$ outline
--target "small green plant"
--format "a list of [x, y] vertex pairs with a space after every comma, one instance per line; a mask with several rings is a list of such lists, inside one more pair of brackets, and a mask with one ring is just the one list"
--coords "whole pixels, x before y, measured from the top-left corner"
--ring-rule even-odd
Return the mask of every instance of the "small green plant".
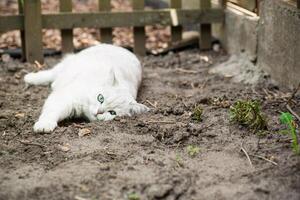
[[296, 132], [296, 124], [292, 115], [288, 112], [282, 112], [280, 116], [280, 122], [288, 126], [288, 130], [284, 131], [287, 132], [289, 132], [292, 138], [292, 147], [294, 152], [299, 155], [300, 153], [298, 141], [298, 138]]
[[134, 192], [130, 193], [128, 195], [128, 200], [140, 200], [140, 198], [138, 194]]
[[197, 155], [200, 151], [200, 148], [196, 146], [190, 145], [187, 147], [187, 151], [189, 155], [189, 156], [193, 157]]
[[23, 7], [24, 5], [24, 0], [19, 0], [20, 3]]
[[230, 107], [230, 120], [237, 123], [255, 130], [265, 130], [267, 127], [267, 122], [266, 118], [261, 111], [260, 104], [256, 101], [250, 100], [248, 101], [238, 101], [234, 103], [235, 104]]
[[176, 158], [175, 159], [178, 166], [179, 167], [183, 167], [183, 161], [179, 154], [176, 154]]
[[196, 105], [193, 111], [192, 115], [192, 119], [198, 122], [201, 122], [202, 120], [203, 109], [200, 105]]

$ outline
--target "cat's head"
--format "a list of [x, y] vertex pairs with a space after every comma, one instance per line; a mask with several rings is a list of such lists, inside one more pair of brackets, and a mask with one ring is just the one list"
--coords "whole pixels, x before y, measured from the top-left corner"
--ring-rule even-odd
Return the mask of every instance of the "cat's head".
[[103, 90], [102, 90], [97, 93], [97, 92], [90, 97], [90, 103], [89, 110], [92, 116], [93, 115], [97, 120], [104, 121], [111, 120], [115, 118], [117, 116], [130, 116], [146, 112], [150, 110], [147, 106], [143, 105], [144, 104], [137, 103], [135, 99], [125, 91], [121, 90], [111, 89], [105, 89]]

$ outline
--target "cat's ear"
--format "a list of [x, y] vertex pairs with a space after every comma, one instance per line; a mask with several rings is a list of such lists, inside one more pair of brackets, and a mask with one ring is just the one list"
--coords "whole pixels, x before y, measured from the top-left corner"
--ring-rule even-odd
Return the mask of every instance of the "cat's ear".
[[140, 114], [146, 112], [148, 112], [150, 109], [146, 106], [142, 104], [136, 102], [132, 102], [131, 104], [130, 102], [130, 106], [129, 111], [131, 115]]
[[115, 74], [114, 70], [112, 68], [109, 73], [109, 80], [108, 81], [109, 85], [110, 85], [114, 86], [118, 84]]

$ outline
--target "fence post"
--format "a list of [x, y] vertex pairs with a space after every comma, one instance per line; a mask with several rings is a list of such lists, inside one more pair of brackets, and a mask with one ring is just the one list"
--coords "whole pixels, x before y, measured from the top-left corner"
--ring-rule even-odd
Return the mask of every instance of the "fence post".
[[221, 8], [226, 9], [227, 1], [228, 0], [219, 0], [219, 4]]
[[297, 0], [297, 8], [300, 9], [300, 0]]
[[[25, 34], [23, 30], [21, 32], [20, 30], [21, 41], [22, 57], [21, 59], [23, 60], [27, 59], [25, 57], [26, 52], [25, 54], [25, 48], [26, 50], [25, 45], [26, 45], [25, 42]], [[18, 10], [19, 14], [23, 14], [24, 12], [24, 7], [23, 2], [25, 1], [19, 0], [18, 1]]]
[[[135, 27], [133, 28], [134, 42], [134, 53], [135, 53], [141, 56], [145, 56], [146, 54], [145, 43], [146, 39], [145, 32], [145, 27]], [[144, 8], [144, 0], [133, 0], [133, 9], [136, 10], [143, 10]]]
[[[101, 42], [104, 43], [112, 43], [112, 28], [101, 28], [100, 31]], [[111, 9], [111, 7], [110, 0], [98, 0], [99, 10], [100, 11], [110, 11]]]
[[[199, 45], [201, 50], [207, 50], [211, 48], [212, 34], [211, 24], [201, 24], [200, 27], [200, 38]], [[211, 8], [211, 1], [209, 0], [200, 0], [200, 10], [207, 9]]]
[[[173, 26], [172, 25], [171, 30], [172, 43], [182, 40], [182, 26]], [[171, 6], [171, 8], [175, 9], [182, 8], [182, 0], [171, 0], [170, 4]]]
[[25, 56], [27, 61], [33, 63], [31, 62], [37, 61], [41, 63], [43, 63], [43, 55], [42, 34], [42, 29], [41, 8], [41, 4], [40, 0], [24, 0], [24, 24], [25, 46]]
[[[62, 52], [63, 54], [73, 52], [74, 48], [73, 43], [73, 30], [71, 29], [63, 29], [61, 30], [62, 46]], [[60, 0], [60, 11], [63, 12], [72, 12], [72, 0]]]

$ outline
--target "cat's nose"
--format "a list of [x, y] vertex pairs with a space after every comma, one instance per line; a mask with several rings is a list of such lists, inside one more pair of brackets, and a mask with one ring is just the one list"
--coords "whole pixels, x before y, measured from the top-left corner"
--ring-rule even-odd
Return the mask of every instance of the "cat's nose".
[[104, 110], [101, 110], [99, 109], [96, 114], [96, 115], [100, 114], [104, 114]]

